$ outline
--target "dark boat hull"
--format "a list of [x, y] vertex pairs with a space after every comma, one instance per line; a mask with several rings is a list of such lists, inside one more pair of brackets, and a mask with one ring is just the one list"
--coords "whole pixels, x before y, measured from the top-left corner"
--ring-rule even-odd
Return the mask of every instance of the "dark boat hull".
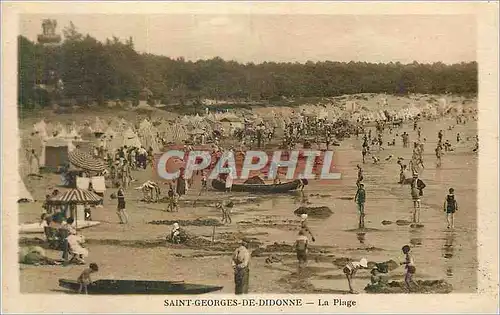
[[[156, 294], [171, 295], [192, 295], [208, 293], [218, 291], [222, 289], [222, 286], [213, 286], [197, 284], [191, 284], [182, 282], [160, 281], [123, 280], [98, 280], [88, 286], [88, 293], [91, 294], [116, 295], [137, 294], [147, 294], [152, 295]], [[65, 279], [59, 279], [59, 286], [70, 290], [78, 292], [80, 285], [77, 281]]]
[[[274, 194], [275, 193], [284, 193], [295, 190], [299, 189], [303, 185], [307, 185], [307, 182], [300, 180], [295, 180], [290, 182], [279, 184], [272, 184], [268, 185], [264, 184], [233, 184], [231, 190], [231, 191], [236, 192], [264, 193]], [[225, 191], [225, 182], [218, 180], [212, 180], [212, 187], [217, 190], [221, 191]]]

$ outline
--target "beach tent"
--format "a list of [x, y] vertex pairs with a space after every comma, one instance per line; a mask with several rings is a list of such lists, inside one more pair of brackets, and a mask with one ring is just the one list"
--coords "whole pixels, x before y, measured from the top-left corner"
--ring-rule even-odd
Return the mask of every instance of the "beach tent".
[[95, 139], [95, 136], [93, 131], [91, 127], [87, 125], [88, 126], [84, 126], [80, 131], [81, 139], [85, 141], [90, 141]]
[[122, 144], [123, 146], [132, 147], [138, 147], [138, 148], [142, 146], [141, 142], [137, 134], [133, 131], [131, 127], [130, 127], [123, 133]]
[[35, 133], [39, 135], [42, 139], [46, 139], [48, 137], [48, 133], [47, 129], [48, 127], [44, 120], [42, 120], [37, 123], [33, 125], [33, 133]]
[[98, 117], [96, 117], [92, 125], [91, 124], [91, 129], [95, 132], [104, 132], [106, 129], [106, 124]]
[[140, 140], [140, 141], [145, 148], [147, 148], [151, 147], [153, 150], [153, 152], [159, 152], [160, 148], [159, 144], [156, 138], [157, 130], [148, 120], [144, 119], [139, 125], [139, 129], [138, 133]]
[[17, 179], [18, 191], [18, 195], [17, 202], [32, 202], [35, 200], [34, 199], [31, 194], [27, 189], [24, 182], [18, 172], [17, 173]]
[[165, 131], [165, 137], [164, 137], [167, 142], [180, 143], [188, 139], [189, 136], [187, 130], [185, 130], [181, 124], [174, 124], [167, 127]]
[[40, 160], [40, 165], [47, 168], [56, 169], [60, 166], [67, 164], [69, 160], [68, 157], [69, 153], [74, 148], [73, 144], [69, 141], [65, 139], [59, 138], [49, 138], [44, 144], [42, 152], [42, 156]]

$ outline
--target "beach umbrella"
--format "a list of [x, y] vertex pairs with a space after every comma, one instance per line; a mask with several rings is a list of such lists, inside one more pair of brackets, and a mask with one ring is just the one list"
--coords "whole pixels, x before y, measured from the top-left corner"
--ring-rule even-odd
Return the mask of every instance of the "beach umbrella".
[[49, 203], [54, 204], [72, 204], [76, 205], [93, 204], [98, 204], [102, 199], [101, 197], [93, 192], [86, 190], [77, 188], [73, 188], [61, 194], [49, 199]]
[[97, 172], [101, 172], [105, 170], [106, 166], [103, 161], [97, 159], [88, 153], [75, 149], [69, 153], [68, 158], [70, 163], [80, 168], [85, 170]]
[[[86, 190], [82, 189], [74, 188], [63, 193], [48, 200], [48, 204], [67, 205], [77, 205], [94, 204], [98, 204], [102, 199], [101, 197], [93, 192]], [[77, 229], [78, 220], [77, 216], [77, 211], [75, 211], [75, 224]]]

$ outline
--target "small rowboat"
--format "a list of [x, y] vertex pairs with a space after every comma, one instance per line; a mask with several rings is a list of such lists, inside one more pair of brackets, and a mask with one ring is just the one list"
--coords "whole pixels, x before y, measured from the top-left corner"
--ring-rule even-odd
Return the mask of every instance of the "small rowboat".
[[[274, 194], [277, 193], [286, 193], [290, 191], [296, 190], [308, 184], [308, 181], [305, 179], [298, 179], [293, 181], [280, 184], [233, 184], [231, 190], [231, 191], [236, 192], [264, 193]], [[225, 186], [225, 182], [220, 180], [216, 179], [212, 181], [212, 187], [217, 190], [222, 191], [226, 190]]]
[[[219, 291], [224, 287], [220, 286], [216, 286], [197, 284], [191, 284], [180, 281], [155, 281], [133, 280], [118, 280], [102, 279], [94, 282], [87, 287], [89, 294], [103, 295], [146, 294], [155, 295], [153, 294], [176, 295], [192, 295], [201, 294]], [[70, 290], [78, 292], [80, 285], [76, 280], [59, 279], [59, 286]]]

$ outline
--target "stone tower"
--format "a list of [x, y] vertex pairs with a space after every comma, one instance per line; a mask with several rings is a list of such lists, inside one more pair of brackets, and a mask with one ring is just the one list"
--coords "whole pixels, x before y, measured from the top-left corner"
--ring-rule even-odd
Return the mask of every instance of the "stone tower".
[[39, 34], [37, 38], [38, 39], [38, 43], [51, 46], [59, 45], [62, 39], [60, 35], [56, 33], [57, 22], [58, 21], [49, 19], [45, 19], [42, 23], [42, 34]]

